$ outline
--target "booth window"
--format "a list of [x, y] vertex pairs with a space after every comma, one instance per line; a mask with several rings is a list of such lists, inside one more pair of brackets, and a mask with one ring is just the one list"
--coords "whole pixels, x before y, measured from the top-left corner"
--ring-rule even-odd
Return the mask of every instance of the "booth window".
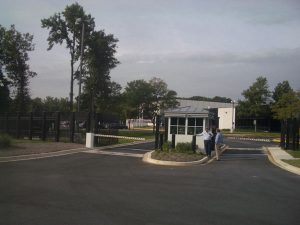
[[190, 135], [194, 135], [199, 134], [203, 132], [203, 118], [188, 118], [188, 127], [187, 134]]
[[185, 118], [181, 118], [173, 117], [171, 118], [170, 129], [170, 133], [173, 134], [185, 134]]

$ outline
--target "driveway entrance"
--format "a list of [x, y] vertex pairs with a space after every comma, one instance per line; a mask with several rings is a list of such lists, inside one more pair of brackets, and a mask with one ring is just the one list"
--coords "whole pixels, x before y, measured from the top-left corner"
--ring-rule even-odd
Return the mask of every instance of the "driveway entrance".
[[[264, 225], [300, 224], [299, 206], [300, 198], [300, 177], [273, 166], [264, 155], [250, 160], [241, 159], [223, 155], [223, 160], [205, 165], [182, 167], [172, 167], [160, 166], [143, 163], [141, 159], [136, 157], [126, 157], [103, 154], [88, 154], [83, 152], [75, 154], [43, 159], [13, 162], [0, 163], [0, 225], [12, 225], [16, 224], [29, 225], [35, 224], [52, 225], [56, 224], [89, 225], [99, 224], [108, 225], [150, 225], [154, 224], [175, 225], [193, 225], [197, 224], [214, 225], [218, 224], [227, 225], [251, 225], [255, 224]], [[112, 151], [142, 154], [144, 150], [152, 149], [150, 143], [148, 147], [138, 146], [107, 150]], [[248, 146], [227, 142], [231, 148], [258, 148], [257, 143], [247, 143]]]

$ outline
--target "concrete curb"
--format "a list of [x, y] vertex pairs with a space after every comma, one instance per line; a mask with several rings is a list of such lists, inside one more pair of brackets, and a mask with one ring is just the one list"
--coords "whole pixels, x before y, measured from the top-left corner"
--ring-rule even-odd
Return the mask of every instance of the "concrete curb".
[[284, 162], [281, 160], [275, 157], [274, 156], [270, 150], [266, 147], [269, 161], [275, 165], [275, 166], [280, 167], [280, 168], [292, 173], [299, 175], [300, 175], [300, 168], [296, 167]]
[[[90, 148], [78, 148], [74, 149], [71, 149], [58, 151], [52, 152], [43, 153], [31, 154], [14, 156], [0, 157], [0, 163], [8, 162], [12, 162], [28, 160], [40, 159], [45, 158], [61, 156], [73, 154], [90, 150]], [[147, 140], [149, 141], [140, 142], [136, 142], [120, 144], [107, 146], [103, 146], [98, 148], [92, 148], [95, 149], [100, 149], [98, 150], [105, 149], [110, 149], [110, 148], [126, 146], [133, 145], [139, 143], [144, 143], [153, 142], [153, 140]]]
[[58, 151], [53, 152], [41, 153], [24, 155], [12, 156], [4, 157], [0, 157], [0, 163], [8, 162], [12, 162], [28, 160], [40, 159], [45, 158], [61, 156], [73, 154], [85, 151], [88, 149], [86, 148], [79, 148], [75, 149], [71, 149]]
[[[152, 159], [151, 156], [151, 154], [155, 151], [152, 151], [145, 154], [142, 160], [147, 163], [158, 165], [169, 166], [187, 166], [203, 164], [207, 164], [213, 162], [216, 158], [214, 155], [211, 159], [207, 159], [209, 158], [205, 156], [203, 159], [195, 161], [185, 162], [166, 161], [162, 160]], [[221, 150], [220, 154], [222, 154], [228, 147], [226, 144], [225, 147], [222, 149]]]
[[166, 161], [153, 159], [152, 160], [151, 155], [154, 151], [154, 150], [150, 152], [147, 152], [144, 156], [142, 160], [147, 163], [158, 165], [171, 166], [187, 166], [201, 164], [207, 161], [207, 157], [204, 157], [203, 159], [195, 161], [185, 162], [184, 162]]

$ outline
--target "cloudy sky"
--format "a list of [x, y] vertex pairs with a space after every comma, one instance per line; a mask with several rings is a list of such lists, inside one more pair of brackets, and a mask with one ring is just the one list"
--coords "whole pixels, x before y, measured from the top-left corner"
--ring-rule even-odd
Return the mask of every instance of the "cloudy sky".
[[[121, 63], [118, 67], [111, 71], [111, 79], [125, 87], [127, 82], [138, 79], [148, 80], [155, 76], [162, 79], [168, 84], [168, 88], [176, 91], [180, 97], [203, 96], [211, 97], [216, 96], [222, 96], [234, 99], [242, 99], [241, 92], [246, 89], [255, 81], [258, 76], [263, 76], [267, 78], [271, 91], [280, 82], [287, 79], [294, 90], [300, 90], [300, 0], [147, 0], [83, 0], [77, 2], [84, 7], [85, 12], [95, 18], [96, 30], [104, 29], [107, 34], [111, 33], [119, 40], [117, 57]], [[63, 11], [66, 6], [75, 1], [57, 0], [0, 0], [0, 24], [8, 29], [11, 24], [15, 24], [17, 30], [23, 33], [27, 32], [34, 35], [35, 51], [30, 54], [30, 68], [39, 75], [31, 80], [31, 90], [32, 97], [44, 97], [48, 96], [69, 97], [70, 57], [64, 46], [55, 46], [51, 51], [47, 51], [47, 41], [48, 31], [41, 28], [41, 19]]]

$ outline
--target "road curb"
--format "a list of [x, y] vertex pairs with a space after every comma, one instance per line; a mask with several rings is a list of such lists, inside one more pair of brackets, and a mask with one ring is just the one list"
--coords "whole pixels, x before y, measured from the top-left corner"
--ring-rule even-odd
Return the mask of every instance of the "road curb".
[[272, 155], [271, 151], [267, 148], [266, 148], [267, 150], [268, 158], [271, 163], [278, 167], [280, 167], [280, 168], [292, 173], [297, 174], [295, 175], [300, 175], [300, 169], [296, 167], [282, 161], [283, 160], [278, 159]]
[[[209, 158], [205, 156], [203, 159], [195, 161], [185, 162], [181, 162], [169, 161], [159, 160], [151, 158], [151, 154], [155, 151], [154, 150], [145, 154], [142, 160], [147, 163], [158, 165], [169, 166], [186, 166], [197, 165], [202, 164], [202, 165], [210, 163], [216, 160], [216, 156], [214, 156], [210, 159], [207, 159]], [[223, 149], [222, 148], [220, 154], [222, 154], [228, 147], [226, 144]]]
[[170, 166], [187, 166], [201, 164], [205, 163], [207, 161], [207, 157], [204, 157], [203, 159], [195, 161], [185, 162], [181, 162], [169, 161], [159, 160], [151, 158], [151, 154], [156, 150], [153, 150], [153, 151], [145, 153], [143, 158], [142, 161], [148, 163], [157, 165]]
[[[46, 158], [62, 156], [66, 155], [75, 154], [80, 152], [84, 152], [90, 150], [90, 148], [83, 147], [85, 148], [79, 148], [73, 149], [63, 150], [52, 152], [41, 153], [22, 155], [12, 156], [0, 157], [0, 163], [11, 162], [39, 159]], [[148, 140], [148, 141], [119, 144], [107, 146], [103, 146], [98, 148], [91, 148], [94, 149], [99, 149], [99, 150], [103, 149], [107, 149], [111, 148], [118, 147], [133, 145], [139, 143], [146, 143], [154, 141], [152, 140]]]
[[75, 148], [77, 149], [72, 149], [57, 151], [53, 152], [41, 153], [34, 154], [22, 155], [14, 156], [0, 157], [0, 163], [8, 162], [12, 162], [28, 160], [40, 159], [45, 158], [61, 156], [73, 154], [85, 151], [88, 149], [86, 148]]

